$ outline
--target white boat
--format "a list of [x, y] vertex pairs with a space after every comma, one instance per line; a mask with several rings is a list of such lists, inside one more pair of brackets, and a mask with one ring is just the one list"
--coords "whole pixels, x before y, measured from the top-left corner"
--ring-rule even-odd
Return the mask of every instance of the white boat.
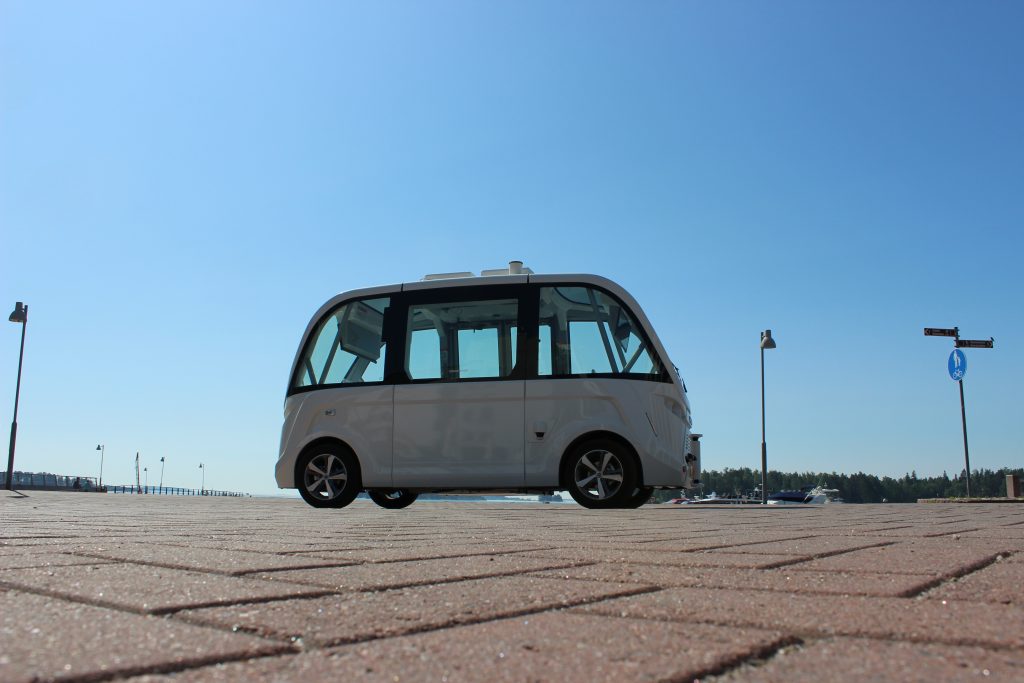
[[836, 495], [840, 492], [836, 489], [830, 489], [820, 486], [805, 486], [798, 490], [790, 490], [780, 491], [769, 495], [767, 501], [768, 505], [821, 505], [834, 502], [842, 502]]

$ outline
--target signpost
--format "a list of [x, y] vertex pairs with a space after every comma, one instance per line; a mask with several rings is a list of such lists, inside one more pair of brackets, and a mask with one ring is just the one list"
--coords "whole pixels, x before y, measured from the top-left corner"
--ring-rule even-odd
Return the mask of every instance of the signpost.
[[959, 384], [959, 387], [965, 461], [966, 485], [966, 492], [968, 499], [971, 495], [970, 486], [970, 470], [963, 381], [967, 366], [966, 357], [960, 348], [994, 348], [994, 339], [984, 340], [960, 340], [959, 335], [959, 328], [924, 328], [924, 336], [954, 337], [954, 349], [949, 356], [947, 367], [950, 377]]

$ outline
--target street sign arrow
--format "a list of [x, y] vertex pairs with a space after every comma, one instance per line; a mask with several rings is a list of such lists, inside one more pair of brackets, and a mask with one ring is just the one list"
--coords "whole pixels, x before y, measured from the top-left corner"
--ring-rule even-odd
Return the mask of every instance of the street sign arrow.
[[956, 337], [958, 333], [958, 329], [956, 328], [951, 329], [947, 328], [924, 328], [924, 336], [933, 336]]
[[958, 348], [994, 348], [994, 339], [988, 340], [957, 340], [954, 345]]

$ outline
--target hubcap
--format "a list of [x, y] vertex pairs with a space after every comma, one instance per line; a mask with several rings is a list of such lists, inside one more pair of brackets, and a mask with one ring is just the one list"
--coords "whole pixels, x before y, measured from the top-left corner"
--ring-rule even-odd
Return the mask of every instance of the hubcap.
[[307, 464], [304, 475], [306, 490], [314, 496], [328, 500], [334, 499], [344, 490], [347, 480], [347, 470], [342, 460], [335, 455], [327, 453], [315, 456]]
[[604, 500], [616, 494], [623, 484], [623, 468], [620, 459], [614, 454], [605, 450], [593, 450], [583, 455], [577, 462], [574, 472], [574, 478], [577, 488], [585, 495], [596, 500]]

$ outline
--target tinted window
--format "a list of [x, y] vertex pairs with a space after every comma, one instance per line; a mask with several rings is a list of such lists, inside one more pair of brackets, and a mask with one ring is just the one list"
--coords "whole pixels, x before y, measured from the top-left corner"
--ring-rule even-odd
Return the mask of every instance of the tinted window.
[[451, 302], [410, 306], [407, 323], [407, 349], [406, 371], [412, 380], [441, 379], [501, 378], [510, 376], [516, 362], [515, 348], [518, 311], [517, 299], [494, 300]]
[[586, 287], [541, 287], [540, 295], [538, 374], [542, 376], [554, 376], [604, 374], [648, 377], [661, 375], [662, 371], [644, 340], [641, 329], [630, 312], [615, 299], [599, 290]]
[[299, 364], [293, 383], [293, 387], [302, 387], [354, 383], [379, 382], [383, 380], [386, 346], [383, 337], [383, 326], [384, 314], [390, 303], [389, 297], [349, 302], [342, 305], [325, 317], [314, 331]]

